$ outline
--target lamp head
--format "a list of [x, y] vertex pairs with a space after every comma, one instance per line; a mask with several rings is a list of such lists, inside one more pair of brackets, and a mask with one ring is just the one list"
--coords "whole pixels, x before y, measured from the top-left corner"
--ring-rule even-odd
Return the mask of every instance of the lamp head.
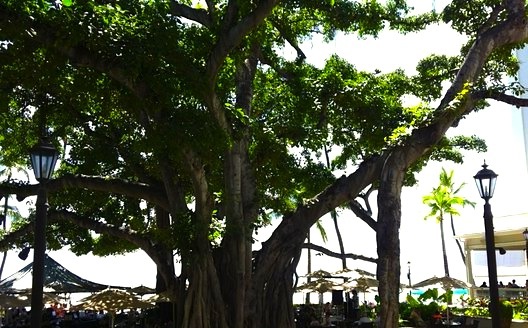
[[40, 182], [44, 182], [50, 179], [56, 164], [59, 154], [55, 147], [45, 138], [41, 138], [38, 144], [33, 147], [30, 151], [30, 155], [31, 163], [35, 176], [36, 180]]
[[26, 260], [28, 257], [30, 249], [30, 247], [24, 247], [18, 255], [18, 257], [22, 260]]
[[487, 169], [487, 165], [484, 160], [483, 169], [479, 170], [474, 177], [480, 196], [487, 201], [493, 197], [496, 181], [498, 175], [491, 170]]

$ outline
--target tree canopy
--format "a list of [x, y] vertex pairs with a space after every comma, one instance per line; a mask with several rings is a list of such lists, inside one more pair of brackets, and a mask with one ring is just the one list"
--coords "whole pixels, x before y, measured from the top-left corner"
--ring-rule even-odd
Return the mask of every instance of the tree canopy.
[[[398, 309], [400, 194], [402, 185], [414, 183], [413, 172], [419, 171], [429, 159], [462, 161], [460, 149], [486, 149], [479, 137], [444, 137], [445, 132], [471, 111], [484, 109], [488, 98], [523, 106], [527, 103], [517, 97], [525, 89], [518, 83], [504, 83], [505, 76], [514, 76], [519, 66], [511, 50], [521, 47], [527, 35], [524, 0], [453, 1], [443, 11], [411, 16], [406, 1], [229, 1], [111, 0], [18, 1], [0, 0], [0, 159], [2, 165], [28, 164], [26, 153], [45, 129], [62, 154], [60, 168], [47, 186], [50, 197], [48, 247], [59, 248], [68, 245], [75, 253], [114, 254], [140, 248], [150, 256], [158, 267], [158, 290], [168, 289], [174, 296], [177, 327], [293, 327], [293, 275], [308, 229], [323, 215], [340, 206], [347, 206], [373, 189], [378, 190], [378, 217], [375, 221], [365, 209], [356, 206], [354, 212], [377, 230], [377, 275], [382, 306], [380, 317], [385, 327], [396, 327]], [[410, 33], [442, 20], [470, 39], [458, 57], [430, 56], [417, 63], [417, 75], [408, 77], [401, 69], [393, 72], [361, 71], [338, 56], [331, 56], [322, 67], [307, 64], [302, 42], [320, 33], [329, 41], [338, 33], [349, 33], [361, 37], [389, 29]], [[28, 220], [0, 240], [4, 248], [31, 244], [32, 221]], [[252, 233], [273, 219], [282, 221], [260, 251], [252, 249]], [[36, 194], [37, 185], [7, 182], [0, 186], [2, 195], [15, 194], [20, 198]], [[328, 168], [322, 156], [326, 147], [337, 153]], [[354, 167], [348, 176], [334, 176], [333, 170]], [[174, 272], [174, 254], [182, 260], [182, 272]], [[284, 57], [284, 49], [293, 49], [297, 58]], [[412, 96], [417, 100], [412, 106], [403, 102], [403, 98]]]

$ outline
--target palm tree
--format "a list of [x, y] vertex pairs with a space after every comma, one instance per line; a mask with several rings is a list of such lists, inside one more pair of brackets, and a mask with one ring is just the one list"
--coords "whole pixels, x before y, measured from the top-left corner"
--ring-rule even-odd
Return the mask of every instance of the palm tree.
[[[310, 283], [311, 282], [312, 266], [312, 256], [311, 247], [308, 247], [307, 252], [308, 250], [308, 257], [307, 278], [307, 282]], [[316, 226], [323, 240], [325, 243], [328, 239], [326, 232], [326, 231], [322, 225], [320, 220], [316, 221]], [[307, 304], [311, 304], [310, 297], [310, 292], [307, 292], [306, 295], [305, 303]], [[311, 244], [311, 234], [309, 229], [307, 236], [307, 242], [310, 246]]]
[[[443, 167], [440, 176], [440, 183], [438, 187], [434, 188], [430, 194], [423, 197], [423, 203], [430, 207], [430, 212], [425, 218], [435, 217], [440, 226], [441, 239], [445, 276], [449, 276], [449, 269], [445, 244], [444, 229], [444, 215], [450, 215], [452, 231], [455, 236], [455, 232], [453, 218], [456, 215], [460, 215], [456, 207], [460, 206], [463, 207], [467, 205], [475, 206], [474, 202], [469, 201], [462, 197], [456, 195], [465, 184], [461, 184], [458, 188], [454, 188], [453, 179], [453, 170], [448, 174]], [[462, 256], [462, 260], [465, 262], [465, 257], [463, 253], [462, 248], [458, 240], [456, 241]]]
[[[440, 184], [447, 187], [451, 190], [452, 195], [456, 196], [461, 189], [461, 188], [465, 186], [465, 183], [463, 183], [457, 188], [454, 187], [453, 177], [454, 173], [452, 169], [448, 174], [443, 167], [440, 176]], [[464, 252], [461, 244], [459, 240], [455, 239], [457, 245], [462, 259], [463, 263], [466, 264], [466, 260]], [[474, 208], [476, 203], [463, 198], [462, 199], [462, 207], [469, 205]], [[450, 214], [450, 223], [453, 236], [456, 236], [455, 227], [453, 218], [453, 214]]]

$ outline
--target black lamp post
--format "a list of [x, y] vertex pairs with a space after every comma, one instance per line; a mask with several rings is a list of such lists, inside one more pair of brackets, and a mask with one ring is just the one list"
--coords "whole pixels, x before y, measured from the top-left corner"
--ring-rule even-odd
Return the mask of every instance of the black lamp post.
[[500, 324], [499, 311], [499, 299], [496, 258], [496, 254], [494, 238], [493, 217], [489, 200], [493, 197], [496, 181], [498, 175], [491, 170], [487, 169], [485, 161], [482, 167], [483, 167], [474, 177], [480, 196], [485, 200], [484, 209], [484, 215], [486, 248], [488, 269], [489, 283], [490, 310], [492, 321], [492, 328], [499, 328]]
[[411, 295], [412, 284], [411, 283], [411, 263], [409, 260], [407, 263], [408, 267], [408, 271], [407, 274], [409, 289], [410, 289], [409, 291], [409, 295]]
[[36, 213], [34, 235], [34, 250], [31, 305], [31, 328], [40, 328], [42, 319], [43, 303], [44, 267], [46, 244], [45, 234], [47, 217], [47, 208], [48, 210], [46, 184], [51, 177], [58, 158], [58, 153], [54, 146], [45, 139], [41, 139], [38, 144], [30, 150], [31, 164], [37, 181], [39, 181], [39, 186], [36, 205]]

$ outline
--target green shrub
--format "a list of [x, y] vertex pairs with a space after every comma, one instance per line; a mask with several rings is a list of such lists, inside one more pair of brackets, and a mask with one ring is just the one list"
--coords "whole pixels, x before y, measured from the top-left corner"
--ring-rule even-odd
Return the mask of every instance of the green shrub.
[[429, 322], [433, 315], [437, 311], [442, 311], [443, 309], [439, 302], [443, 300], [443, 294], [439, 296], [438, 289], [430, 289], [425, 292], [417, 298], [415, 298], [411, 295], [407, 295], [405, 303], [400, 303], [400, 319], [405, 320], [410, 320], [411, 313], [413, 310], [420, 314], [421, 318], [426, 322]]
[[528, 320], [528, 300], [524, 299], [513, 299], [515, 300], [510, 300], [511, 305], [512, 303], [513, 311], [513, 317], [514, 319], [523, 320]]
[[514, 312], [513, 304], [506, 300], [502, 300], [500, 301], [499, 302], [499, 308], [500, 318], [505, 319], [507, 318], [511, 320], [513, 318]]

